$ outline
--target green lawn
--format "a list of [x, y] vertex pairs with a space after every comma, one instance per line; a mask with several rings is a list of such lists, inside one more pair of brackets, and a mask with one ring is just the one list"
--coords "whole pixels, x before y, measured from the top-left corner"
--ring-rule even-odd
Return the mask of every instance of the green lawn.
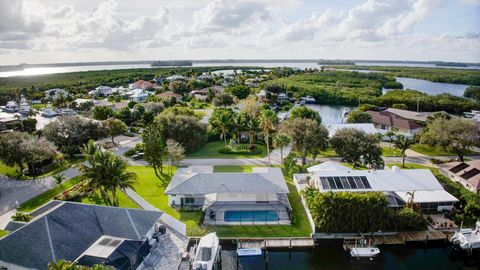
[[68, 160], [62, 163], [59, 163], [53, 166], [47, 171], [46, 171], [39, 175], [31, 176], [24, 175], [22, 176], [18, 175], [17, 170], [16, 172], [16, 167], [11, 167], [6, 165], [1, 162], [0, 163], [0, 174], [13, 178], [18, 179], [23, 179], [25, 180], [42, 178], [57, 174], [69, 168], [82, 162], [84, 160], [80, 158], [75, 158], [77, 159]]
[[[135, 202], [128, 197], [125, 193], [121, 191], [118, 194], [119, 203], [119, 207], [130, 208], [140, 208]], [[100, 205], [106, 205], [97, 192], [91, 195], [86, 197], [84, 197], [81, 201], [82, 203]]]
[[11, 167], [6, 165], [0, 161], [0, 174], [11, 177], [17, 175], [16, 169], [15, 167]]
[[[168, 198], [163, 193], [171, 178], [168, 167], [164, 169], [164, 174], [162, 179], [158, 179], [155, 175], [152, 167], [136, 166], [131, 166], [127, 169], [136, 173], [139, 177], [139, 182], [135, 187], [137, 193], [150, 203], [159, 209], [186, 223], [188, 236], [201, 236], [212, 231], [216, 231], [219, 236], [226, 237], [270, 237], [309, 236], [311, 232], [309, 223], [304, 210], [302, 206], [300, 196], [297, 192], [291, 178], [286, 178], [288, 187], [290, 191], [289, 199], [293, 209], [294, 221], [294, 226], [284, 225], [241, 226], [204, 226], [200, 224], [201, 216], [201, 212], [197, 211], [181, 211], [174, 209], [168, 205]], [[224, 171], [237, 171], [246, 170], [246, 166], [241, 166], [236, 169], [234, 165], [229, 167], [220, 169]]]
[[400, 150], [394, 148], [386, 147], [382, 147], [382, 156], [388, 157], [392, 157], [401, 156]]
[[250, 155], [246, 154], [239, 154], [235, 153], [229, 154], [223, 154], [218, 151], [225, 147], [224, 142], [221, 141], [209, 142], [198, 151], [190, 154], [186, 157], [191, 158], [230, 158], [234, 159], [239, 158], [262, 158], [267, 156], [266, 146], [256, 144], [255, 147], [261, 149], [261, 154], [254, 154]]
[[2, 238], [2, 237], [7, 235], [8, 233], [8, 231], [4, 230], [0, 230], [0, 238]]
[[[441, 147], [439, 147], [431, 146], [423, 144], [414, 144], [410, 149], [421, 154], [429, 156], [458, 156], [454, 153], [448, 152], [447, 150]], [[479, 155], [480, 153], [472, 151], [468, 151], [467, 155]]]
[[31, 108], [33, 109], [40, 110], [46, 108], [47, 104], [42, 103], [40, 104], [31, 104]]
[[80, 177], [77, 176], [65, 182], [60, 186], [57, 186], [21, 204], [18, 210], [18, 211], [23, 212], [30, 212], [41, 206], [46, 203], [52, 199], [57, 195], [61, 193], [65, 190], [70, 188], [82, 181], [81, 180]]
[[256, 167], [255, 166], [249, 165], [215, 165], [213, 169], [213, 172], [219, 172], [217, 173], [226, 172], [252, 172], [252, 167]]
[[[339, 156], [332, 148], [328, 148], [327, 150], [320, 152], [320, 154], [315, 158], [326, 158], [335, 157], [339, 157]], [[296, 157], [300, 157], [299, 153], [295, 151], [292, 151], [292, 152]], [[314, 158], [310, 155], [306, 156], [309, 158]]]
[[402, 164], [400, 163], [388, 163], [390, 164], [385, 164], [389, 167], [397, 166], [402, 169], [432, 169], [432, 167], [419, 164], [411, 163], [405, 163], [405, 167], [402, 168]]

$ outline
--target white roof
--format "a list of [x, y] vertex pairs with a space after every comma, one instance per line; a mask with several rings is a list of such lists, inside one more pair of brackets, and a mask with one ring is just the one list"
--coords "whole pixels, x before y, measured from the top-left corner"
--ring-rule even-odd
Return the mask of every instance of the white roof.
[[372, 123], [347, 123], [343, 124], [331, 124], [327, 125], [328, 133], [329, 131], [329, 136], [331, 137], [339, 130], [345, 128], [354, 128], [362, 131], [368, 134], [375, 134], [378, 132], [375, 127]]
[[[429, 169], [409, 169], [401, 170], [397, 170], [334, 170], [336, 171], [329, 170], [317, 171], [312, 173], [319, 187], [320, 191], [327, 191], [322, 187], [319, 177], [336, 177], [365, 176], [371, 187], [370, 189], [328, 189], [328, 191], [341, 191], [362, 192], [368, 191], [395, 192], [401, 197], [405, 197], [407, 192], [415, 191], [415, 202], [419, 203], [428, 202], [457, 201], [457, 199], [444, 190], [442, 186]], [[419, 194], [417, 198], [417, 193]]]
[[325, 171], [333, 171], [337, 170], [344, 171], [350, 170], [350, 168], [340, 164], [336, 162], [328, 161], [315, 165], [308, 168], [307, 169], [308, 172]]
[[[425, 191], [419, 190], [421, 191], [415, 191], [414, 196], [414, 202], [419, 203], [440, 202], [444, 202], [457, 201], [457, 199], [446, 191], [444, 190], [435, 190]], [[402, 200], [406, 202], [410, 199], [411, 195], [406, 193], [409, 193], [407, 192], [395, 192]]]

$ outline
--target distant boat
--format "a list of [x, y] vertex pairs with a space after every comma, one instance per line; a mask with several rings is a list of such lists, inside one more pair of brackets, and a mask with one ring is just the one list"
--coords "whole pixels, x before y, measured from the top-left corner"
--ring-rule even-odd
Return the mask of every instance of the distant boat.
[[315, 104], [316, 102], [315, 98], [314, 98], [310, 96], [305, 96], [307, 97], [301, 97], [300, 100], [307, 104]]
[[215, 233], [210, 233], [201, 238], [196, 248], [195, 257], [192, 269], [195, 270], [212, 270], [217, 260], [217, 257], [220, 251], [219, 239]]
[[471, 110], [471, 112], [464, 112], [464, 116], [467, 118], [473, 118], [478, 115], [480, 115], [480, 110]]
[[262, 250], [259, 248], [240, 248], [238, 249], [237, 250], [237, 254], [239, 257], [250, 256], [261, 256], [262, 254]]
[[461, 229], [454, 234], [451, 238], [451, 242], [456, 246], [464, 250], [467, 250], [480, 249], [480, 221], [476, 221], [476, 227], [474, 230], [470, 229]]
[[41, 116], [46, 117], [54, 117], [58, 115], [58, 113], [54, 110], [50, 108], [46, 108], [41, 112]]

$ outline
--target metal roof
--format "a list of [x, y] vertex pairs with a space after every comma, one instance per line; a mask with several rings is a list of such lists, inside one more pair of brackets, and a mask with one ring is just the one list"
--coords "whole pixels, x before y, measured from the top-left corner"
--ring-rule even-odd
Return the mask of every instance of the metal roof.
[[165, 194], [173, 195], [180, 194], [201, 194], [224, 193], [289, 193], [285, 180], [280, 168], [268, 167], [253, 168], [252, 173], [214, 173], [212, 167], [190, 167], [186, 168], [179, 168], [166, 189]]
[[140, 240], [156, 224], [164, 212], [92, 205], [69, 202], [63, 202], [44, 213], [22, 227], [0, 240], [0, 264], [13, 268], [45, 269], [49, 262], [61, 259], [74, 260], [83, 253], [100, 238], [105, 235], [127, 239]]

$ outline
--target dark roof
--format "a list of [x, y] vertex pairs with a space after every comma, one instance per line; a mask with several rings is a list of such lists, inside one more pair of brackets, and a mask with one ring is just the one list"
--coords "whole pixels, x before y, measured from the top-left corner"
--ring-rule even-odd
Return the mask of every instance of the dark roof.
[[163, 213], [159, 211], [152, 211], [101, 206], [68, 202], [64, 202], [17, 230], [0, 240], [0, 266], [3, 263], [21, 266], [26, 268], [45, 269], [49, 262], [60, 259], [74, 260], [84, 252], [103, 235], [135, 240], [140, 240], [154, 225], [159, 219]]
[[367, 112], [372, 118], [372, 123], [377, 124], [393, 127], [404, 129], [412, 130], [420, 128], [422, 128], [422, 126], [418, 124], [413, 121], [399, 116], [388, 111], [367, 111]]
[[14, 231], [22, 227], [27, 224], [26, 222], [16, 221], [10, 221], [6, 226], [4, 229], [4, 230], [9, 231]]

